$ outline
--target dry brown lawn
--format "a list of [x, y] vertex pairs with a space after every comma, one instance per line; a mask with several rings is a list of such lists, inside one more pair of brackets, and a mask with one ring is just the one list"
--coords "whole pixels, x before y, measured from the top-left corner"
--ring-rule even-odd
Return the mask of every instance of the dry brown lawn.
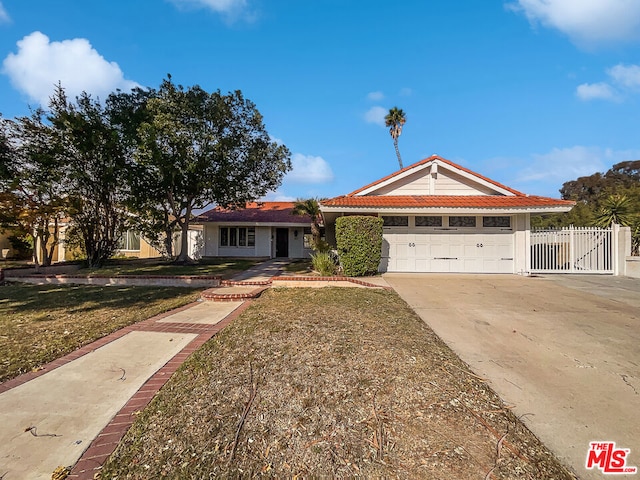
[[103, 469], [101, 479], [179, 478], [183, 479], [272, 477], [277, 478], [329, 478], [535, 479], [569, 479], [574, 477], [522, 424], [496, 394], [433, 333], [394, 292], [348, 288], [298, 289], [271, 289], [220, 334], [212, 339], [189, 359], [138, 418]]
[[105, 287], [85, 285], [39, 285], [7, 283], [0, 286], [0, 382], [37, 368], [78, 348], [123, 327], [197, 300], [201, 290], [183, 288], [115, 286]]

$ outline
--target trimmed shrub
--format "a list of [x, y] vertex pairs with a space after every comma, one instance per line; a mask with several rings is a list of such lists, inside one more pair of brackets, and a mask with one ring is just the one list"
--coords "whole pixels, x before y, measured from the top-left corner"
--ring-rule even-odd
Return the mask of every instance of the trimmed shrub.
[[334, 274], [336, 270], [336, 265], [334, 261], [329, 252], [320, 252], [311, 255], [313, 268], [319, 273], [323, 276], [330, 276]]
[[369, 216], [346, 216], [336, 219], [336, 237], [338, 253], [343, 272], [347, 276], [360, 276], [377, 274], [381, 258], [383, 223], [382, 218]]

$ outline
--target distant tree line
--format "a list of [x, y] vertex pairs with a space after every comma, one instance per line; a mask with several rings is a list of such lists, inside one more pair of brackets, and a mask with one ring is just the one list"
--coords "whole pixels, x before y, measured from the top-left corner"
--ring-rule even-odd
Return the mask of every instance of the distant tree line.
[[531, 222], [532, 226], [541, 228], [570, 226], [597, 226], [606, 227], [613, 223], [631, 227], [635, 252], [637, 255], [640, 242], [640, 160], [632, 160], [616, 164], [605, 173], [597, 173], [564, 183], [560, 191], [562, 198], [575, 201], [576, 205], [571, 211], [566, 213], [532, 217]]
[[34, 245], [40, 245], [42, 264], [50, 264], [59, 238], [59, 223], [65, 218], [72, 226], [66, 237], [86, 254], [88, 266], [100, 266], [114, 254], [124, 233], [129, 229], [139, 231], [151, 245], [174, 259], [172, 240], [176, 232], [182, 232], [180, 253], [175, 262], [188, 262], [187, 233], [194, 211], [211, 204], [235, 207], [256, 199], [277, 188], [291, 166], [289, 150], [268, 135], [261, 115], [254, 104], [238, 91], [222, 94], [219, 90], [210, 93], [197, 86], [187, 88], [174, 84], [170, 76], [156, 89], [135, 89], [130, 92], [115, 91], [102, 103], [85, 92], [71, 101], [59, 84], [46, 109], [36, 109], [28, 116], [0, 120], [0, 227], [18, 229], [30, 238]]

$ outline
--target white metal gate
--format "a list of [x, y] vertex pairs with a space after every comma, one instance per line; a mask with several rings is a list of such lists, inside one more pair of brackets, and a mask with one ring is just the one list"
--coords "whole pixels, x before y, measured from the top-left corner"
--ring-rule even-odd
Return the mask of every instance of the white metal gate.
[[614, 228], [578, 227], [571, 227], [555, 230], [539, 230], [531, 232], [531, 273], [557, 273], [614, 274], [615, 245]]

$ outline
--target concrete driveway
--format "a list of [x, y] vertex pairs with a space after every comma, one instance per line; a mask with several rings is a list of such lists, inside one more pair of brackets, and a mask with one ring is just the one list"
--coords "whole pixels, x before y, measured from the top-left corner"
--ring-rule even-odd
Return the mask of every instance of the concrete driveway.
[[[590, 441], [614, 441], [617, 447], [630, 449], [627, 466], [640, 466], [640, 280], [606, 276], [581, 276], [525, 277], [506, 275], [388, 274], [383, 277], [436, 333], [479, 375], [483, 377], [538, 437], [582, 478], [605, 478], [600, 470], [586, 470], [585, 463]], [[615, 475], [622, 479], [628, 475]]]

